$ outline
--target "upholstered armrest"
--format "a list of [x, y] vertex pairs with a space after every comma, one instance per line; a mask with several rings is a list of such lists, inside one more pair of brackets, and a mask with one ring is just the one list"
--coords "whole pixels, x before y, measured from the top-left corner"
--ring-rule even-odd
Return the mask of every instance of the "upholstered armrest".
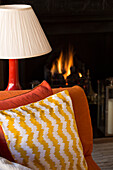
[[0, 91], [0, 100], [3, 100], [14, 97], [15, 96], [23, 94], [29, 92], [31, 90], [16, 90], [14, 91]]
[[91, 154], [90, 156], [87, 156], [85, 157], [88, 167], [89, 170], [100, 170], [100, 169], [97, 164], [96, 164], [92, 158]]

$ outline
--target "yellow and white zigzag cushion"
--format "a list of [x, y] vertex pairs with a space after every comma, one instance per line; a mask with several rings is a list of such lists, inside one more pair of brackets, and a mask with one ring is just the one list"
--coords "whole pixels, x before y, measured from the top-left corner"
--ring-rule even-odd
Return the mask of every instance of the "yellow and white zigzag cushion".
[[80, 170], [87, 169], [87, 165], [84, 157], [81, 143], [79, 137], [75, 120], [71, 99], [67, 90], [61, 92], [46, 98], [40, 101], [23, 106], [13, 109], [5, 110], [0, 112], [0, 122], [2, 126], [5, 136], [8, 147], [15, 161], [28, 167], [32, 169], [43, 169], [50, 170], [48, 169], [59, 170], [65, 170], [69, 169]]

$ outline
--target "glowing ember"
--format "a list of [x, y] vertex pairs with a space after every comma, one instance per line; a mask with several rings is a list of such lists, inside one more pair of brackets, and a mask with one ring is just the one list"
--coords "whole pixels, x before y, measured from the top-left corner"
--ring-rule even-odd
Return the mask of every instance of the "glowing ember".
[[80, 72], [78, 73], [80, 78], [82, 77], [82, 74]]

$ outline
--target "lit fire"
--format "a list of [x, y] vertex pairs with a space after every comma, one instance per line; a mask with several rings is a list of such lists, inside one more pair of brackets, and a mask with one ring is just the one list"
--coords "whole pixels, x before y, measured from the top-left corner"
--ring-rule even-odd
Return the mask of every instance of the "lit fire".
[[73, 58], [74, 54], [73, 53], [73, 49], [69, 48], [68, 56], [66, 60], [65, 59], [65, 63], [64, 67], [66, 72], [63, 76], [64, 76], [64, 79], [68, 79], [67, 78], [71, 73], [70, 69], [73, 65]]
[[[63, 52], [61, 51], [59, 59], [57, 60], [57, 64], [53, 63], [51, 70], [52, 76], [53, 76], [55, 72], [59, 72], [57, 73], [61, 74], [63, 69], [64, 71], [65, 69], [65, 74], [63, 74], [65, 81], [67, 78], [71, 73], [70, 69], [73, 65], [73, 59], [74, 53], [72, 48], [69, 48], [69, 50], [67, 56], [64, 56]], [[65, 61], [63, 60], [65, 59]], [[64, 64], [63, 62], [64, 61]]]

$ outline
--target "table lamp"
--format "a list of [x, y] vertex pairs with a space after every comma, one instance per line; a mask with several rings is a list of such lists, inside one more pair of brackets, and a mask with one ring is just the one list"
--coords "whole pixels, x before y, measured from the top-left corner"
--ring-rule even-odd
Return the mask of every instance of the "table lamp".
[[0, 59], [9, 59], [9, 81], [6, 90], [17, 90], [21, 89], [20, 82], [19, 84], [18, 67], [18, 59], [21, 59], [35, 57], [43, 55], [48, 53], [52, 50], [47, 39], [35, 14], [31, 6], [29, 5], [23, 5], [17, 4], [19, 5], [1, 5], [0, 8]]

